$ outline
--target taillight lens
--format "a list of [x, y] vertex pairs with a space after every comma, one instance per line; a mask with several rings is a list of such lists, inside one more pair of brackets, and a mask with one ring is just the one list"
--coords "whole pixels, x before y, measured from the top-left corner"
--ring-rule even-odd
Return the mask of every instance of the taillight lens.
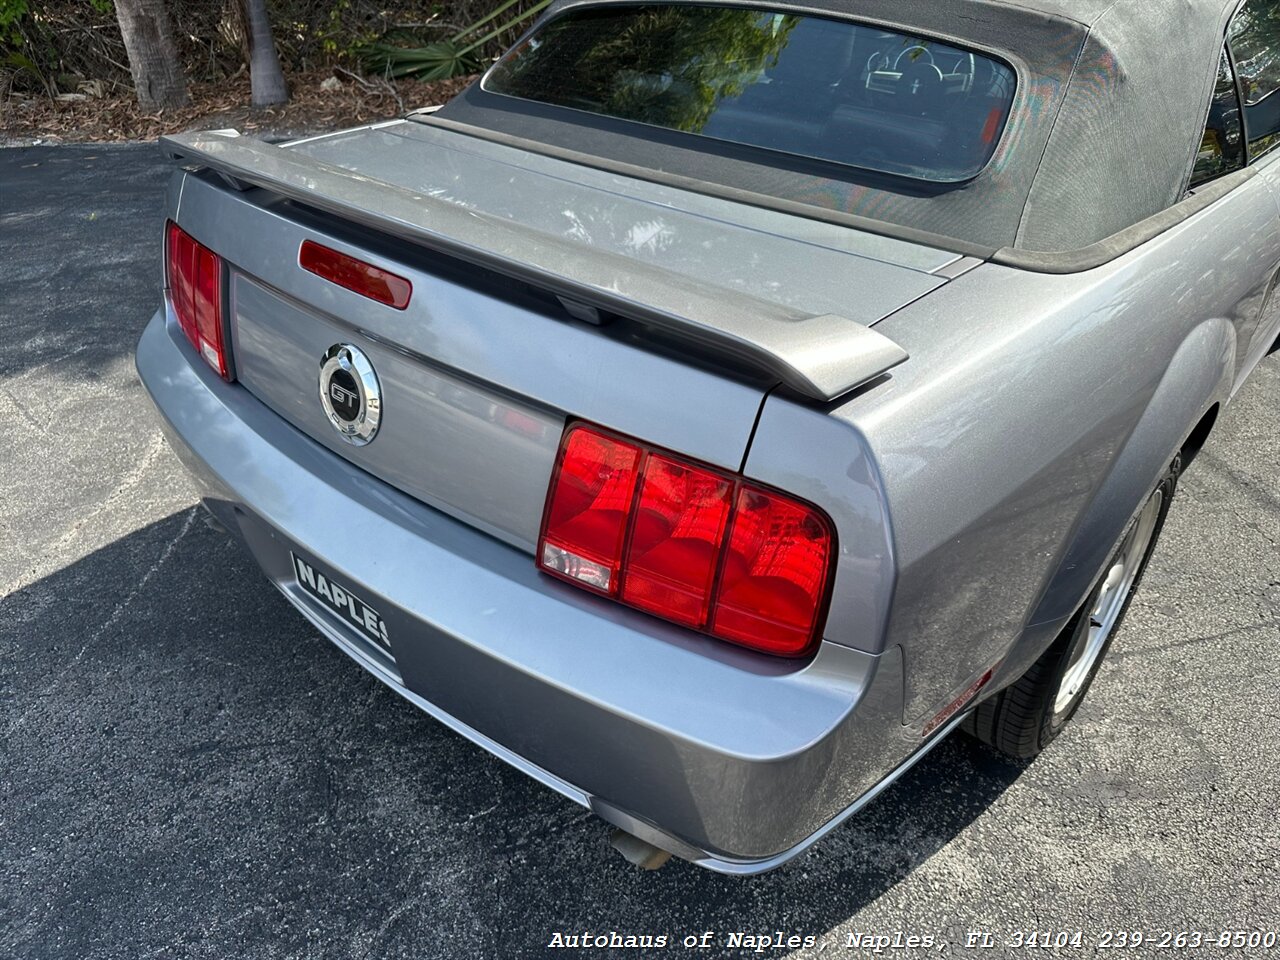
[[225, 345], [222, 300], [222, 264], [220, 258], [170, 221], [167, 231], [168, 282], [173, 306], [181, 329], [203, 359], [224, 379], [230, 379], [230, 369]]
[[813, 508], [778, 494], [745, 486], [739, 488], [713, 615], [716, 635], [780, 653], [805, 646], [812, 637], [817, 607], [826, 590], [831, 537], [829, 522]]
[[619, 596], [626, 603], [686, 625], [701, 628], [708, 623], [712, 592], [731, 502], [733, 481], [717, 473], [656, 454], [646, 456], [638, 497], [631, 515], [631, 535], [625, 561], [625, 573]]
[[400, 310], [406, 309], [413, 291], [410, 281], [374, 265], [309, 240], [303, 240], [299, 250], [299, 265], [305, 270], [353, 292]]
[[782, 656], [801, 656], [817, 642], [829, 593], [834, 537], [829, 519], [815, 507], [714, 468], [674, 457], [639, 442], [575, 423], [564, 434], [549, 493], [538, 550], [538, 565], [549, 573], [658, 616], [744, 646]]
[[616, 594], [624, 539], [641, 453], [638, 447], [582, 430], [572, 430], [563, 439], [551, 496], [545, 512], [539, 552], [540, 563], [548, 569], [589, 588], [611, 595]]

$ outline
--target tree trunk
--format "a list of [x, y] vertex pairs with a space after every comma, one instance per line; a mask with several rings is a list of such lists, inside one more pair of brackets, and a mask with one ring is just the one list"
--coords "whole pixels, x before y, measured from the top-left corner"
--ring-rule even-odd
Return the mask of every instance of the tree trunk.
[[245, 34], [251, 83], [251, 102], [253, 107], [259, 108], [288, 102], [289, 96], [282, 72], [264, 0], [236, 0]]
[[184, 73], [178, 59], [171, 21], [164, 0], [116, 0], [115, 6], [129, 62], [135, 90], [140, 106], [149, 109], [186, 106], [189, 102]]

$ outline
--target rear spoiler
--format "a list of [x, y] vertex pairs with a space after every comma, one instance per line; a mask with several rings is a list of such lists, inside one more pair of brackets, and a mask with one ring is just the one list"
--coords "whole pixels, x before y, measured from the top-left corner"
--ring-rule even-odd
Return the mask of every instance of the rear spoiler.
[[238, 191], [254, 186], [551, 291], [561, 297], [662, 328], [758, 366], [804, 397], [829, 402], [875, 378], [909, 357], [894, 341], [851, 319], [831, 314], [814, 316], [728, 289], [703, 284], [659, 266], [602, 251], [348, 170], [227, 129], [166, 136], [159, 141], [166, 158], [190, 167], [211, 169]]

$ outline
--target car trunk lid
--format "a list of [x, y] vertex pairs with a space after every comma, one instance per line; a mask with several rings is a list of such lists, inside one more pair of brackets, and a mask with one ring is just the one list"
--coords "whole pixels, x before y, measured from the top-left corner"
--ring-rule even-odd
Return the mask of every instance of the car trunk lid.
[[[307, 434], [386, 481], [523, 548], [532, 548], [560, 433], [567, 416], [590, 420], [725, 468], [740, 468], [763, 395], [779, 382], [814, 400], [829, 399], [884, 373], [907, 355], [870, 328], [879, 318], [942, 284], [955, 254], [629, 179], [413, 123], [399, 122], [278, 147], [219, 131], [165, 139], [170, 155], [218, 174], [186, 178], [178, 216], [184, 226], [228, 261], [235, 375], [249, 390]], [[331, 428], [318, 399], [319, 358], [336, 343], [351, 343], [370, 355], [383, 391], [383, 423], [374, 443], [354, 447]], [[307, 239], [400, 274], [413, 283], [411, 303], [403, 312], [350, 292], [298, 267], [298, 250]]]

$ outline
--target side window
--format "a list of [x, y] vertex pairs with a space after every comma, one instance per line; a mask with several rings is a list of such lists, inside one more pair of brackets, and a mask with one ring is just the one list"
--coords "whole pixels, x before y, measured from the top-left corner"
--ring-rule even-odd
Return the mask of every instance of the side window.
[[1251, 158], [1258, 156], [1280, 143], [1280, 24], [1280, 0], [1246, 0], [1233, 19], [1228, 30], [1228, 41], [1238, 74], [1244, 110], [1244, 124]]
[[1195, 186], [1244, 166], [1245, 160], [1240, 108], [1231, 62], [1224, 48], [1222, 53], [1218, 77], [1210, 104], [1206, 126], [1191, 177], [1190, 186]]

